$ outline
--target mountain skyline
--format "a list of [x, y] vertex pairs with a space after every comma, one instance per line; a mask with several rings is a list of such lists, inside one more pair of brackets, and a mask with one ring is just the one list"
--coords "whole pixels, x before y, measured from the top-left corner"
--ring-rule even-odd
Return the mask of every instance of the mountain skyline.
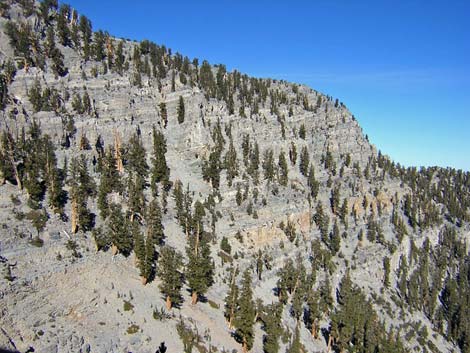
[[470, 128], [470, 118], [466, 102], [470, 100], [470, 74], [469, 61], [470, 45], [466, 39], [465, 14], [470, 10], [468, 3], [455, 1], [445, 8], [436, 2], [399, 3], [391, 5], [379, 4], [363, 1], [353, 4], [339, 1], [313, 4], [301, 1], [288, 4], [260, 2], [217, 3], [209, 1], [199, 5], [184, 1], [174, 4], [153, 4], [145, 1], [132, 8], [124, 1], [111, 2], [70, 1], [71, 6], [90, 17], [96, 29], [108, 30], [111, 34], [137, 40], [148, 38], [189, 56], [207, 60], [213, 64], [224, 63], [230, 71], [234, 69], [258, 77], [268, 77], [306, 84], [345, 103], [358, 120], [372, 143], [398, 163], [407, 166], [438, 166], [470, 170], [470, 159], [467, 155], [470, 145], [466, 136]]

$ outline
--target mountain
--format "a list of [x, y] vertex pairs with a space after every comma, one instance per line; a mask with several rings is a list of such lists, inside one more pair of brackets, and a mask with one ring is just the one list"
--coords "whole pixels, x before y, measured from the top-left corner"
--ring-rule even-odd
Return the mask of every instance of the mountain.
[[198, 59], [191, 59], [150, 41], [136, 42], [93, 31], [92, 23], [73, 9], [56, 1], [7, 0], [0, 3], [0, 107], [2, 112], [0, 162], [0, 257], [3, 275], [0, 279], [0, 349], [24, 352], [223, 352], [232, 351], [273, 352], [470, 352], [469, 293], [470, 173], [441, 168], [403, 168], [371, 145], [357, 121], [342, 102], [302, 85], [271, 79], [254, 78]]

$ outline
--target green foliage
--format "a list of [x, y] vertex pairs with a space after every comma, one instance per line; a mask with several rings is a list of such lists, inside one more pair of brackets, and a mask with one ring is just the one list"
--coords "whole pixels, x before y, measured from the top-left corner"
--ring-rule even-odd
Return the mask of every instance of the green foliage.
[[176, 250], [169, 246], [164, 246], [161, 250], [158, 265], [157, 274], [161, 280], [159, 287], [167, 300], [168, 309], [174, 306], [178, 306], [182, 302], [181, 294], [181, 290], [183, 282], [183, 278], [180, 270], [182, 266], [182, 255]]
[[112, 245], [116, 247], [119, 253], [121, 253], [125, 256], [129, 255], [133, 249], [133, 245], [134, 246], [129, 223], [127, 219], [124, 215], [121, 210], [121, 206], [113, 203], [110, 203], [110, 211], [109, 218], [107, 224], [111, 235], [111, 239]]
[[333, 344], [336, 349], [341, 350], [346, 349], [352, 345], [356, 350], [366, 352], [405, 352], [402, 343], [392, 335], [388, 334], [385, 330], [384, 326], [380, 323], [376, 314], [371, 304], [360, 290], [360, 289], [353, 285], [347, 272], [341, 283], [337, 298], [338, 306], [331, 318], [329, 333], [332, 339]]
[[272, 149], [268, 149], [264, 152], [263, 157], [263, 161], [262, 165], [264, 172], [264, 178], [269, 182], [273, 182], [274, 180], [275, 175], [274, 162], [274, 156], [273, 151]]
[[153, 129], [153, 152], [151, 174], [151, 183], [152, 189], [155, 193], [157, 187], [157, 183], [162, 183], [165, 188], [168, 187], [170, 173], [170, 169], [168, 168], [165, 156], [167, 151], [166, 141], [164, 136], [162, 132], [155, 129], [155, 126]]
[[211, 255], [209, 243], [206, 235], [200, 226], [197, 226], [195, 231], [189, 240], [186, 250], [188, 261], [186, 268], [186, 276], [188, 284], [193, 296], [193, 305], [197, 302], [198, 297], [205, 294], [208, 289], [213, 283], [214, 266]]
[[302, 149], [300, 156], [299, 166], [299, 170], [302, 175], [307, 176], [307, 174], [309, 170], [309, 153], [307, 147], [304, 146]]
[[230, 243], [229, 243], [227, 238], [224, 236], [221, 241], [220, 246], [221, 250], [222, 250], [228, 254], [232, 253], [231, 252], [231, 248]]
[[281, 151], [278, 158], [278, 164], [279, 170], [278, 177], [279, 183], [283, 186], [287, 186], [288, 182], [288, 167], [286, 158], [285, 153]]
[[282, 316], [283, 306], [279, 303], [268, 305], [265, 310], [262, 314], [263, 327], [265, 334], [263, 337], [263, 352], [268, 353], [278, 353], [280, 348], [279, 342], [279, 338], [283, 332], [281, 318], [282, 320]]
[[251, 350], [254, 339], [254, 327], [255, 311], [253, 299], [251, 272], [247, 269], [243, 274], [242, 285], [239, 298], [238, 297], [237, 309], [235, 315], [234, 325], [236, 329], [235, 336], [238, 341], [241, 342], [245, 350]]
[[177, 110], [177, 119], [179, 124], [181, 124], [184, 122], [185, 116], [185, 107], [184, 100], [182, 96], [179, 96], [179, 100]]
[[238, 168], [239, 168], [237, 159], [237, 155], [236, 150], [233, 144], [233, 140], [231, 138], [230, 140], [229, 149], [225, 155], [224, 162], [224, 166], [227, 171], [227, 180], [230, 187], [232, 185], [232, 181], [237, 175], [238, 177]]

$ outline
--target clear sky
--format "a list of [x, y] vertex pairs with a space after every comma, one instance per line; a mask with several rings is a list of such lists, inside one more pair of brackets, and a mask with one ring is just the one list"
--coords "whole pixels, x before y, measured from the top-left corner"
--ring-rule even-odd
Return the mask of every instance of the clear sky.
[[345, 103], [356, 117], [371, 141], [384, 153], [403, 165], [438, 165], [470, 170], [470, 1], [358, 0], [281, 1], [277, 0], [200, 0], [161, 1], [145, 0], [72, 0], [67, 2], [91, 19], [94, 29], [103, 29], [116, 36], [139, 40], [147, 38], [192, 58], [207, 59], [211, 64], [223, 63], [230, 69], [235, 69], [253, 76], [278, 78], [306, 84]]

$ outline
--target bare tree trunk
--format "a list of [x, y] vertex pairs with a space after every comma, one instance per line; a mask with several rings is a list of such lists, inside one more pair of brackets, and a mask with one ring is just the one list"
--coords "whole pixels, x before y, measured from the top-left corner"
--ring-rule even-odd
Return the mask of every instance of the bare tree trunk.
[[312, 323], [311, 334], [311, 335], [315, 340], [317, 337], [317, 329], [315, 319]]
[[167, 296], [166, 301], [166, 306], [167, 310], [171, 310], [172, 306], [172, 304], [170, 296]]
[[198, 302], [198, 293], [195, 291], [192, 292], [191, 300], [191, 304], [194, 305]]
[[114, 131], [114, 138], [116, 166], [117, 169], [119, 173], [123, 173], [124, 169], [122, 160], [121, 151], [121, 142], [119, 134], [115, 129]]
[[71, 230], [74, 235], [77, 232], [78, 228], [78, 207], [77, 203], [75, 199], [73, 199], [71, 205]]
[[248, 352], [247, 341], [246, 343], [246, 339], [244, 336], [243, 341], [243, 345], [242, 347], [243, 353], [247, 353]]
[[146, 285], [147, 284], [147, 280], [149, 280], [145, 277], [143, 276], [139, 277], [141, 278], [141, 281], [142, 285]]
[[196, 240], [195, 247], [195, 255], [197, 258], [198, 254], [199, 239], [200, 235], [199, 234], [200, 230], [200, 226], [198, 221], [197, 228]]

